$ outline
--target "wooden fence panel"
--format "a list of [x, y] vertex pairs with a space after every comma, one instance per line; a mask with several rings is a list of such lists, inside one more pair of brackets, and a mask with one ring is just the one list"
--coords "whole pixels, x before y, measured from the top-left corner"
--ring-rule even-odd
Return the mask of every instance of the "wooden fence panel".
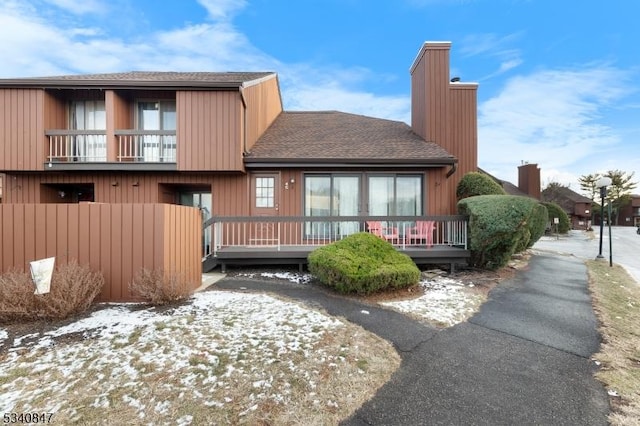
[[28, 271], [30, 261], [48, 257], [56, 257], [56, 264], [63, 264], [74, 258], [81, 264], [88, 264], [92, 270], [103, 272], [106, 283], [100, 297], [100, 301], [129, 301], [134, 299], [129, 289], [129, 283], [142, 268], [160, 270], [181, 275], [192, 291], [201, 284], [201, 249], [202, 223], [198, 208], [165, 204], [115, 204], [84, 203], [80, 204], [0, 204], [0, 273], [14, 269]]

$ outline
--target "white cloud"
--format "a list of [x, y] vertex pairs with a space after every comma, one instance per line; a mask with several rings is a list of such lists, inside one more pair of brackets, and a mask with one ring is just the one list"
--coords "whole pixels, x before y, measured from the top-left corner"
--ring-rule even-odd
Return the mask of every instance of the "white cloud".
[[[572, 188], [576, 188], [578, 175], [592, 173], [598, 167], [602, 167], [604, 154], [618, 148], [621, 138], [614, 130], [599, 121], [604, 112], [613, 102], [621, 99], [625, 95], [626, 76], [624, 72], [609, 66], [593, 64], [576, 70], [543, 70], [530, 75], [514, 77], [508, 81], [500, 93], [479, 106], [479, 165], [488, 170], [492, 170], [498, 177], [517, 183], [517, 166], [523, 161], [540, 164], [543, 180], [552, 178], [563, 183], [572, 183]], [[572, 173], [562, 172], [571, 169]]]
[[215, 20], [228, 20], [238, 12], [246, 7], [247, 3], [245, 0], [197, 0], [208, 12], [210, 17]]
[[45, 2], [71, 13], [79, 15], [88, 14], [99, 14], [104, 13], [107, 9], [106, 5], [101, 0], [84, 0], [80, 1], [76, 0], [45, 0]]
[[487, 34], [476, 34], [465, 37], [460, 44], [460, 51], [463, 56], [470, 57], [480, 55], [486, 56], [490, 58], [495, 58], [498, 62], [498, 69], [489, 75], [478, 80], [485, 80], [508, 71], [517, 67], [523, 63], [520, 50], [510, 46], [523, 36], [523, 32], [517, 32], [500, 37], [496, 34], [489, 33]]

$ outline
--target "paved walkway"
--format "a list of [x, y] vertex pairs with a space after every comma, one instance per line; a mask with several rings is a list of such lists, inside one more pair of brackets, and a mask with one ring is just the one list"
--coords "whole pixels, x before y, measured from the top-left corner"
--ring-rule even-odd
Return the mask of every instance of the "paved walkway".
[[[360, 303], [328, 293], [317, 287], [282, 283], [229, 279], [220, 280], [216, 285], [220, 288], [271, 291], [304, 301], [333, 315], [342, 316], [392, 342], [403, 358], [400, 368], [382, 388], [350, 418], [345, 421], [344, 425], [529, 425], [606, 425], [609, 408], [606, 390], [593, 378], [594, 364], [588, 359], [600, 344], [587, 286], [586, 267], [576, 258], [540, 254], [532, 258], [528, 269], [495, 288], [479, 312], [467, 322], [441, 331], [423, 325], [397, 312]], [[360, 313], [365, 308], [369, 315]]]

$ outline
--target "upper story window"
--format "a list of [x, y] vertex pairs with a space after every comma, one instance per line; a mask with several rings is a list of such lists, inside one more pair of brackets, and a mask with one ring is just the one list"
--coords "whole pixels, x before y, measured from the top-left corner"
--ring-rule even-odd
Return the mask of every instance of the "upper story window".
[[76, 161], [89, 162], [97, 162], [106, 161], [107, 153], [105, 128], [106, 130], [106, 119], [105, 102], [102, 100], [87, 100], [83, 101], [72, 101], [70, 107], [70, 129], [77, 130], [67, 142], [68, 146], [63, 150]]
[[106, 130], [106, 121], [105, 102], [100, 100], [96, 101], [74, 101], [71, 103], [70, 112], [71, 128], [75, 130]]
[[176, 162], [176, 101], [162, 100], [160, 101], [142, 101], [137, 103], [137, 112], [138, 130], [142, 131], [141, 139], [139, 141], [141, 147], [136, 149], [142, 154], [142, 160], [150, 162]]
[[176, 105], [175, 101], [156, 101], [148, 102], [138, 102], [138, 127], [142, 130], [176, 130]]

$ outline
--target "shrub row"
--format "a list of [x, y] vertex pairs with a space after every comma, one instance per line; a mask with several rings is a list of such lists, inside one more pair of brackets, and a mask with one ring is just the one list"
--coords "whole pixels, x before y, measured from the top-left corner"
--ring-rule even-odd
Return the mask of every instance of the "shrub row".
[[496, 269], [506, 265], [513, 254], [532, 246], [540, 237], [543, 233], [548, 219], [546, 208], [535, 200], [527, 197], [504, 195], [484, 195], [462, 199], [458, 204], [459, 213], [469, 216], [469, 248], [471, 252], [471, 262], [473, 266], [490, 269]]
[[392, 288], [404, 288], [417, 284], [420, 277], [420, 272], [410, 257], [397, 251], [391, 244], [370, 233], [362, 232], [348, 236], [342, 240], [317, 249], [310, 253], [308, 257], [308, 269], [322, 283], [342, 293], [370, 294], [374, 292]]
[[35, 287], [29, 273], [21, 272], [10, 272], [0, 275], [0, 322], [42, 319], [63, 319], [87, 310], [102, 290], [105, 281], [101, 273], [91, 271], [87, 265], [79, 265], [74, 259], [70, 263], [58, 265], [53, 272], [49, 293], [40, 295], [34, 294]]

